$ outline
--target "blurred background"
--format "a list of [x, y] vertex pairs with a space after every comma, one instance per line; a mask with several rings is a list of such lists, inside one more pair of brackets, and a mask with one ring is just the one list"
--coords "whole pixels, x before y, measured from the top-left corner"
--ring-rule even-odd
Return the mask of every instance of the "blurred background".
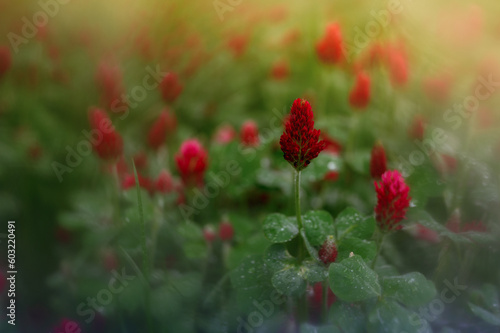
[[[235, 332], [238, 324], [232, 305], [234, 296], [225, 274], [236, 267], [245, 255], [261, 253], [268, 244], [259, 227], [264, 215], [277, 211], [292, 214], [291, 172], [278, 147], [282, 121], [296, 97], [311, 101], [317, 126], [329, 144], [324, 156], [306, 176], [304, 209], [325, 209], [335, 215], [349, 205], [369, 215], [376, 201], [369, 168], [371, 150], [377, 142], [384, 146], [390, 168], [402, 171], [411, 188], [412, 203], [433, 217], [409, 216], [408, 226], [393, 243], [394, 261], [403, 271], [419, 270], [438, 283], [460, 275], [486, 308], [484, 294], [497, 294], [500, 281], [498, 254], [500, 55], [499, 1], [456, 1], [366, 0], [302, 2], [298, 1], [199, 0], [193, 1], [84, 1], [74, 0], [0, 1], [0, 198], [1, 244], [0, 271], [7, 272], [6, 237], [8, 220], [16, 220], [17, 308], [15, 330], [2, 319], [1, 332], [55, 332], [64, 320], [76, 321], [83, 332], [142, 332], [149, 310], [160, 332]], [[179, 206], [195, 198], [174, 159], [184, 141], [196, 137], [208, 155], [207, 173], [219, 173], [230, 159], [237, 160], [242, 171], [186, 225]], [[94, 319], [79, 305], [106, 288], [115, 271], [135, 272], [142, 259], [132, 160], [138, 171], [147, 226], [147, 247], [151, 252], [151, 283], [158, 296], [146, 311], [138, 278], [108, 304], [98, 304]], [[494, 331], [499, 309], [494, 300], [488, 311], [497, 317], [489, 321], [469, 311], [467, 300], [450, 306], [433, 325], [439, 329]], [[106, 147], [90, 149], [88, 133], [94, 128], [95, 107], [105, 112], [121, 139], [105, 137]], [[227, 243], [220, 234], [212, 249], [220, 258], [212, 262], [206, 232], [216, 232], [223, 221], [230, 221], [235, 232]], [[7, 305], [6, 282], [0, 282], [1, 302]], [[198, 305], [218, 298], [212, 312]], [[475, 231], [473, 240], [452, 236]]]

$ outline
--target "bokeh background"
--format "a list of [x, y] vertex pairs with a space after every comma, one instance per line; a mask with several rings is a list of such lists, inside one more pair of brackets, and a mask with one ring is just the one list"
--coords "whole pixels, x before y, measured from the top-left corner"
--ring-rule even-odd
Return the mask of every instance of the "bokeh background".
[[[401, 169], [409, 183], [414, 206], [422, 207], [443, 230], [421, 222], [422, 217], [410, 217], [406, 228], [392, 245], [393, 261], [402, 271], [419, 270], [439, 284], [446, 278], [462, 277], [467, 285], [497, 297], [500, 278], [498, 255], [500, 56], [500, 3], [496, 1], [278, 1], [93, 1], [0, 1], [0, 219], [4, 236], [8, 220], [16, 220], [17, 282], [17, 326], [14, 330], [1, 319], [1, 332], [48, 332], [65, 318], [78, 322], [83, 332], [143, 332], [148, 310], [160, 332], [236, 332], [238, 311], [232, 307], [234, 294], [225, 274], [235, 268], [246, 254], [261, 253], [268, 244], [259, 227], [264, 216], [275, 211], [293, 214], [291, 170], [282, 157], [278, 144], [282, 121], [296, 97], [311, 101], [317, 126], [329, 143], [326, 154], [306, 176], [304, 207], [329, 210], [334, 216], [349, 205], [369, 215], [376, 200], [369, 171], [370, 153], [376, 142], [384, 145], [390, 169]], [[223, 171], [228, 160], [237, 160], [242, 171], [187, 224], [179, 210], [180, 198], [190, 201], [195, 194], [186, 192], [174, 159], [182, 142], [191, 138], [197, 138], [208, 154], [208, 173]], [[132, 269], [142, 261], [132, 159], [144, 180], [141, 184], [148, 232], [147, 247], [151, 252], [152, 287], [158, 297], [153, 299], [153, 309], [145, 309], [138, 279], [99, 311], [90, 324], [76, 310], [79, 304], [106, 287], [114, 270]], [[123, 151], [118, 158], [106, 159], [93, 152], [68, 158], [75, 165], [63, 170], [71, 150], [76, 150], [91, 128], [88, 111], [95, 107], [104, 110], [123, 139]], [[451, 305], [433, 324], [437, 332], [447, 327], [459, 331], [495, 331], [494, 319], [487, 321], [471, 312], [465, 301]], [[235, 229], [230, 241], [216, 240], [213, 249], [220, 259], [213, 261], [203, 230], [218, 230], [221, 221], [230, 221]], [[151, 144], [151, 129], [164, 110], [166, 115], [160, 144]], [[1, 239], [0, 271], [7, 271], [6, 238]], [[449, 235], [473, 231], [480, 235], [469, 243]], [[159, 72], [155, 87], [150, 89], [143, 82]], [[360, 73], [369, 77], [369, 86], [357, 87]], [[217, 305], [208, 311], [202, 305], [216, 297]], [[162, 171], [166, 188], [155, 188]], [[488, 310], [500, 321], [498, 304]], [[6, 287], [2, 287], [1, 302], [7, 302]], [[168, 72], [169, 82], [160, 84]], [[478, 304], [485, 301], [480, 291]]]

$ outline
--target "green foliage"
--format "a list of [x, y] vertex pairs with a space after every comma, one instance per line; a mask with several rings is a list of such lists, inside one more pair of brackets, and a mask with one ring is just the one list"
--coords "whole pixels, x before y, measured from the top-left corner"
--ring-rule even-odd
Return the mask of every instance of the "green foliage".
[[266, 217], [263, 224], [263, 229], [264, 233], [269, 240], [274, 243], [283, 243], [289, 241], [295, 237], [299, 232], [296, 221], [295, 217], [286, 217], [284, 214], [275, 213]]
[[436, 295], [436, 289], [433, 283], [429, 281], [420, 273], [416, 272], [412, 272], [404, 275], [398, 276], [384, 277], [381, 282], [384, 296], [394, 298], [406, 306], [411, 307], [417, 307], [422, 306], [430, 302]]
[[335, 231], [333, 218], [328, 212], [324, 211], [310, 211], [302, 216], [303, 225], [307, 239], [312, 246], [319, 246], [323, 244], [326, 239], [327, 235], [335, 235]]
[[379, 283], [377, 274], [367, 266], [362, 257], [357, 254], [338, 263], [334, 263], [330, 265], [329, 274], [329, 281], [330, 287], [335, 295], [340, 299], [347, 302], [354, 302], [367, 300], [381, 295], [381, 287]]
[[344, 237], [348, 236], [353, 237], [364, 239], [368, 239], [372, 236], [375, 229], [375, 221], [373, 217], [364, 217], [352, 207], [348, 207], [339, 214], [336, 219], [337, 237], [340, 241]]

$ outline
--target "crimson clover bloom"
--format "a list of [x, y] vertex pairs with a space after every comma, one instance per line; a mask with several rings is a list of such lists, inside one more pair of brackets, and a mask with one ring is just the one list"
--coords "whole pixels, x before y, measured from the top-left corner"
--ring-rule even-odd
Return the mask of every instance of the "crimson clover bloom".
[[307, 167], [313, 159], [317, 157], [322, 150], [327, 146], [324, 140], [319, 141], [320, 130], [314, 129], [313, 113], [310, 104], [305, 100], [298, 98], [294, 102], [291, 108], [291, 113], [285, 124], [285, 130], [280, 139], [280, 146], [284, 154], [284, 158], [298, 171], [300, 171]]
[[377, 224], [382, 231], [400, 230], [402, 227], [399, 223], [404, 219], [410, 202], [409, 191], [409, 187], [405, 184], [404, 180], [398, 170], [389, 171], [383, 174], [379, 183], [374, 182], [378, 201], [375, 209]]

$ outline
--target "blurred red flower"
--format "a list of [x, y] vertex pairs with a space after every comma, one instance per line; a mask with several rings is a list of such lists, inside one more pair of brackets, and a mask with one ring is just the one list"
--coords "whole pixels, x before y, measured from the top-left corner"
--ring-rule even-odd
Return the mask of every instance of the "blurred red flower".
[[80, 327], [77, 322], [71, 320], [66, 318], [63, 318], [59, 323], [53, 330], [53, 333], [59, 333], [76, 332], [80, 332], [82, 331]]
[[404, 51], [397, 47], [391, 46], [386, 49], [386, 62], [388, 67], [390, 80], [393, 86], [403, 86], [407, 83], [409, 76], [409, 66], [407, 57]]
[[229, 48], [233, 53], [235, 57], [240, 57], [245, 53], [248, 43], [248, 37], [245, 35], [238, 35], [234, 36], [229, 39], [227, 44]]
[[10, 50], [7, 46], [0, 46], [0, 79], [2, 78], [4, 74], [8, 71], [11, 66], [12, 60], [12, 58]]
[[410, 204], [409, 189], [399, 171], [395, 170], [391, 171], [389, 170], [383, 174], [379, 183], [375, 181], [374, 183], [378, 201], [375, 209], [377, 224], [382, 231], [400, 230], [403, 227], [399, 224], [406, 217], [406, 212]]
[[434, 230], [428, 228], [420, 224], [416, 224], [416, 230], [415, 237], [419, 239], [424, 240], [431, 243], [439, 243], [440, 241], [440, 237], [438, 233]]
[[207, 243], [211, 243], [215, 240], [216, 236], [215, 232], [212, 227], [213, 226], [205, 226], [203, 230], [203, 236]]
[[[322, 304], [323, 287], [323, 283], [321, 282], [316, 282], [312, 288], [311, 292], [308, 297], [312, 307], [320, 311]], [[327, 304], [328, 308], [336, 301], [336, 297], [334, 293], [332, 292], [330, 288], [326, 288], [328, 289], [327, 294]]]
[[289, 75], [289, 66], [287, 62], [283, 60], [282, 60], [273, 64], [271, 71], [271, 76], [276, 80], [281, 80], [286, 79]]
[[[123, 190], [127, 190], [135, 187], [136, 183], [134, 174], [128, 174], [126, 175], [125, 175], [122, 181], [121, 186]], [[153, 191], [152, 183], [150, 179], [141, 175], [142, 174], [138, 174], [137, 177], [139, 182], [139, 186], [149, 192]]]
[[203, 183], [204, 174], [207, 168], [207, 153], [199, 141], [195, 139], [190, 139], [183, 142], [178, 153], [175, 157], [177, 167], [184, 185], [189, 186], [197, 185], [202, 187]]
[[248, 120], [243, 123], [243, 124], [241, 128], [241, 141], [243, 145], [248, 146], [257, 146], [259, 143], [259, 136], [257, 124], [253, 121], [252, 120]]
[[452, 82], [450, 77], [445, 74], [434, 77], [429, 77], [423, 80], [422, 84], [423, 90], [428, 97], [433, 101], [438, 102], [443, 102], [448, 101], [451, 90], [451, 84]]
[[134, 164], [137, 170], [142, 170], [146, 168], [148, 162], [147, 155], [142, 151], [138, 153], [133, 157]]
[[362, 109], [366, 107], [370, 101], [371, 89], [371, 83], [370, 78], [365, 72], [361, 72], [357, 74], [357, 75], [355, 84], [349, 95], [349, 102], [351, 106], [358, 109]]
[[419, 140], [423, 140], [424, 136], [425, 128], [426, 126], [425, 121], [422, 115], [415, 115], [408, 131], [410, 138], [418, 139]]
[[382, 144], [379, 142], [373, 146], [371, 154], [370, 165], [370, 173], [372, 178], [376, 179], [380, 179], [382, 175], [387, 171], [387, 160], [385, 150]]
[[284, 157], [298, 172], [307, 167], [313, 159], [317, 157], [321, 151], [325, 149], [327, 143], [323, 140], [319, 141], [320, 130], [314, 129], [313, 113], [309, 102], [298, 98], [293, 102], [289, 119], [286, 121], [284, 133], [281, 135], [280, 142], [281, 149], [284, 153]]
[[339, 176], [339, 175], [338, 171], [329, 171], [325, 174], [324, 179], [326, 181], [331, 181], [333, 182], [338, 180]]
[[341, 31], [339, 23], [329, 23], [326, 28], [324, 37], [316, 44], [316, 51], [320, 60], [325, 63], [329, 64], [333, 64], [337, 63], [341, 61], [343, 57], [343, 44]]
[[104, 106], [109, 109], [113, 110], [115, 109], [120, 110], [117, 107], [118, 103], [123, 101], [121, 96], [124, 92], [122, 73], [119, 66], [113, 63], [108, 60], [104, 61], [104, 59], [98, 66], [95, 78], [97, 86], [101, 89], [101, 100]]
[[183, 86], [180, 82], [178, 76], [174, 72], [170, 72], [165, 75], [159, 86], [160, 91], [163, 99], [166, 103], [173, 103], [183, 91]]
[[155, 186], [154, 186], [157, 191], [164, 194], [167, 193], [172, 192], [175, 188], [174, 180], [173, 180], [172, 176], [169, 171], [165, 170], [162, 170], [158, 176], [157, 180], [155, 182]]
[[226, 144], [230, 142], [235, 139], [236, 135], [236, 131], [234, 129], [231, 125], [221, 125], [217, 130], [214, 137], [215, 142], [219, 144]]
[[323, 132], [322, 132], [321, 136], [323, 140], [326, 144], [325, 150], [325, 153], [329, 153], [333, 155], [338, 155], [340, 154], [342, 150], [342, 146], [338, 141], [333, 138], [329, 137], [328, 135]]
[[219, 228], [219, 235], [220, 239], [224, 241], [231, 241], [234, 235], [234, 229], [232, 225], [229, 221], [224, 221], [220, 223]]
[[457, 162], [456, 158], [450, 155], [442, 153], [437, 153], [439, 154], [433, 154], [432, 156], [432, 160], [437, 171], [442, 175], [444, 175], [452, 173], [456, 170], [457, 166]]
[[121, 136], [114, 128], [111, 121], [103, 110], [96, 108], [91, 108], [89, 111], [89, 119], [92, 130], [100, 139], [92, 141], [93, 148], [101, 159], [107, 160], [112, 159], [116, 159], [121, 156], [123, 149], [123, 141]]
[[169, 109], [164, 109], [160, 114], [150, 129], [148, 136], [148, 143], [151, 148], [157, 149], [163, 145], [168, 135], [170, 135], [176, 129], [177, 125], [177, 120], [173, 112], [170, 112]]

